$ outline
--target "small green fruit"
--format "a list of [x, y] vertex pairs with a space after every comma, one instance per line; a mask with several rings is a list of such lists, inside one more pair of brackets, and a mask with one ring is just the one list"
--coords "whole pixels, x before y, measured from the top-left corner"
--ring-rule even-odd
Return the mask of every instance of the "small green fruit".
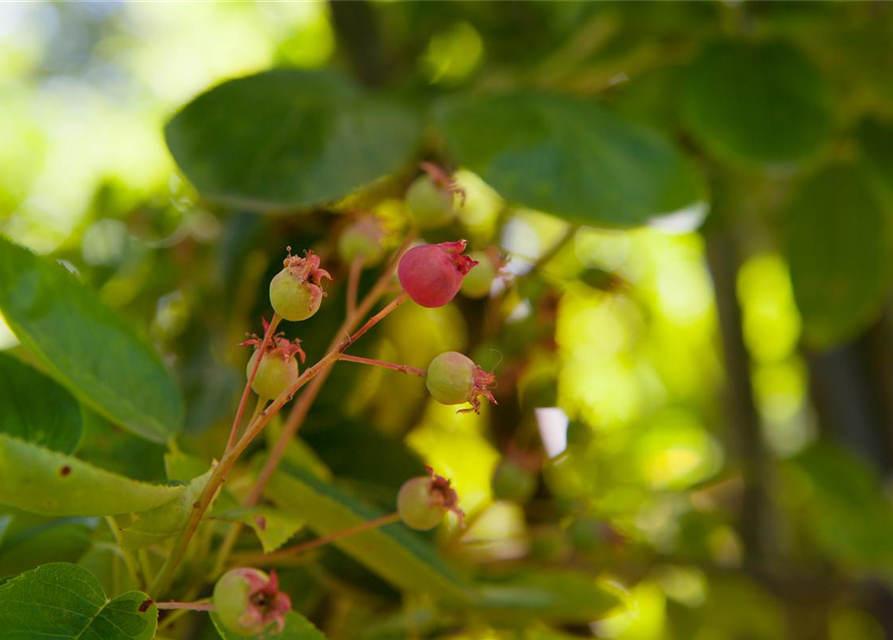
[[509, 459], [505, 459], [496, 467], [491, 483], [491, 487], [494, 498], [501, 500], [509, 500], [523, 503], [529, 500], [535, 492], [537, 485], [537, 480], [535, 475], [515, 462]]
[[438, 186], [429, 174], [422, 174], [411, 184], [406, 193], [405, 200], [418, 227], [423, 229], [440, 227], [450, 223], [453, 219], [455, 214], [454, 193], [448, 189]]
[[338, 250], [339, 256], [343, 262], [350, 264], [358, 257], [363, 257], [363, 266], [370, 267], [380, 261], [384, 254], [384, 247], [382, 243], [382, 230], [372, 216], [367, 216], [359, 219], [345, 229], [338, 238]]
[[309, 282], [303, 281], [291, 268], [286, 267], [273, 278], [270, 284], [270, 302], [275, 312], [284, 319], [290, 321], [301, 321], [313, 316], [319, 309], [322, 298], [322, 292], [319, 287]]
[[216, 614], [228, 631], [240, 636], [256, 636], [270, 629], [275, 624], [280, 632], [284, 627], [285, 616], [291, 609], [290, 597], [278, 591], [278, 580], [274, 571], [269, 576], [260, 570], [249, 568], [237, 568], [226, 573], [215, 584], [213, 598]]
[[474, 387], [474, 373], [477, 367], [472, 360], [459, 352], [444, 352], [433, 359], [427, 370], [426, 385], [433, 398], [443, 404], [452, 405], [465, 403], [473, 397]]
[[[260, 398], [272, 399], [277, 397], [296, 382], [299, 376], [299, 368], [297, 360], [293, 354], [286, 357], [279, 353], [269, 351], [261, 361], [252, 384], [252, 389]], [[246, 376], [250, 376], [260, 352], [256, 350], [249, 360], [246, 370]]]
[[478, 262], [477, 266], [468, 273], [463, 280], [460, 291], [464, 296], [474, 299], [480, 299], [489, 296], [493, 280], [498, 276], [498, 270], [494, 261], [487, 253], [480, 251], [470, 252], [469, 257]]
[[438, 504], [432, 504], [430, 487], [432, 479], [423, 476], [411, 479], [402, 486], [398, 494], [398, 511], [402, 521], [412, 529], [421, 530], [429, 530], [437, 526], [442, 520], [447, 510]]

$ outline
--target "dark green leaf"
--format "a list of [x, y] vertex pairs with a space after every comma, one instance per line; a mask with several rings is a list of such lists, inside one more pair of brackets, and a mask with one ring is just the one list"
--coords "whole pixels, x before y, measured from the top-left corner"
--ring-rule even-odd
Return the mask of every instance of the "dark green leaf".
[[191, 101], [167, 124], [166, 137], [171, 153], [186, 175], [206, 197], [255, 210], [308, 207], [338, 199], [408, 165], [420, 143], [420, 121], [413, 114], [393, 104], [366, 97], [345, 79], [330, 72], [279, 69], [223, 83]]
[[69, 454], [75, 450], [80, 440], [82, 423], [80, 407], [67, 391], [39, 372], [11, 357], [0, 353], [0, 433], [6, 433], [53, 450]]
[[858, 132], [858, 138], [861, 145], [866, 162], [880, 182], [884, 185], [889, 194], [893, 195], [893, 125], [876, 120], [866, 120], [860, 126]]
[[86, 570], [76, 565], [63, 563], [52, 563], [27, 572], [0, 586], [0, 636], [5, 640], [34, 640], [38, 638], [56, 638], [60, 640], [151, 640], [155, 635], [157, 611], [154, 605], [144, 604], [149, 597], [138, 591], [127, 592], [112, 600], [107, 598], [98, 580]]
[[[285, 626], [282, 631], [274, 634], [267, 632], [254, 636], [247, 636], [261, 640], [270, 640], [274, 638], [278, 640], [326, 640], [325, 636], [309, 621], [297, 612], [291, 611], [286, 615]], [[211, 613], [211, 618], [222, 640], [239, 640], [246, 637], [229, 632], [215, 613]]]
[[8, 536], [0, 545], [0, 576], [16, 575], [22, 572], [50, 562], [73, 562], [78, 560], [91, 544], [91, 532], [96, 528], [97, 519], [89, 518], [66, 518], [35, 524]]
[[751, 43], [722, 41], [706, 45], [692, 62], [685, 75], [682, 97], [682, 117], [687, 127], [708, 151], [724, 158], [768, 165], [792, 163], [816, 151], [830, 136], [833, 122], [829, 87], [818, 69], [800, 52], [788, 44], [780, 42]]
[[662, 215], [697, 206], [702, 197], [699, 181], [686, 159], [670, 142], [650, 130], [624, 120], [597, 104], [564, 96], [527, 93], [463, 98], [446, 101], [436, 110], [435, 117], [450, 150], [460, 164], [477, 173], [511, 203], [557, 215], [571, 221], [595, 226], [624, 227], [645, 224]]
[[[405, 590], [428, 593], [452, 600], [465, 600], [467, 586], [462, 578], [450, 568], [427, 541], [409, 530], [400, 522], [339, 539], [334, 544], [376, 573]], [[306, 471], [285, 462], [269, 483], [269, 491], [276, 502], [297, 515], [306, 519], [309, 527], [322, 536], [386, 515], [380, 511], [363, 503], [340, 488], [316, 478]]]
[[804, 335], [808, 342], [817, 348], [826, 348], [850, 339], [879, 313], [888, 279], [890, 248], [886, 216], [864, 177], [854, 166], [835, 166], [824, 170], [807, 181], [795, 196], [787, 212], [788, 222], [786, 246], [795, 298], [803, 319]]
[[153, 347], [134, 332], [130, 326], [62, 266], [40, 257], [0, 237], [0, 307], [8, 324], [24, 345], [38, 357], [48, 373], [82, 401], [134, 433], [155, 441], [164, 441], [179, 428], [181, 417], [181, 401], [177, 386]]
[[0, 433], [0, 467], [2, 474], [0, 485], [0, 503], [11, 505], [28, 512], [56, 516], [80, 515], [85, 516], [111, 515], [149, 510], [169, 502], [185, 491], [183, 486], [150, 485], [99, 469], [70, 456], [49, 450]]

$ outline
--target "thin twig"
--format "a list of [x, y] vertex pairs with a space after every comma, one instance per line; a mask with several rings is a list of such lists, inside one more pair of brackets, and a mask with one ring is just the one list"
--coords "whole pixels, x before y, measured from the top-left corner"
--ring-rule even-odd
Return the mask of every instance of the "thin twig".
[[400, 372], [415, 375], [421, 377], [426, 377], [428, 371], [407, 365], [395, 364], [367, 358], [342, 354], [340, 358], [341, 361], [352, 362], [364, 364], [386, 368]]
[[359, 281], [362, 270], [364, 260], [364, 256], [358, 254], [350, 264], [348, 276], [346, 297], [347, 301], [347, 318], [353, 317], [356, 313], [357, 299], [358, 293]]
[[182, 610], [205, 611], [214, 611], [215, 607], [213, 603], [207, 602], [181, 602], [172, 601], [168, 602], [156, 602], [155, 605], [158, 610]]

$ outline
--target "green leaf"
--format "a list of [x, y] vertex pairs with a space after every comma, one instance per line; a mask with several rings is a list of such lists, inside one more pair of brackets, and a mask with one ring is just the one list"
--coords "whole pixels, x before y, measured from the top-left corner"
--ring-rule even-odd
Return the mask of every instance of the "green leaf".
[[128, 571], [123, 553], [117, 545], [109, 541], [97, 541], [89, 550], [80, 557], [77, 564], [90, 572], [99, 580], [107, 594], [115, 594], [137, 589], [139, 586]]
[[99, 581], [86, 570], [76, 565], [64, 563], [51, 563], [22, 574], [0, 586], [0, 636], [5, 640], [34, 640], [38, 638], [55, 638], [61, 640], [151, 640], [156, 632], [157, 610], [153, 604], [143, 604], [150, 599], [140, 591], [129, 591], [110, 601], [106, 596]]
[[12, 505], [30, 513], [55, 516], [79, 515], [84, 516], [104, 516], [149, 510], [170, 502], [184, 492], [185, 487], [145, 484], [92, 466], [68, 455], [55, 452], [0, 433], [0, 467], [2, 474], [0, 485], [0, 503]]
[[876, 120], [866, 120], [860, 124], [858, 131], [858, 137], [867, 166], [871, 169], [875, 176], [891, 196], [893, 196], [893, 125]]
[[850, 339], [873, 320], [880, 311], [889, 278], [890, 243], [886, 216], [868, 183], [856, 167], [840, 165], [828, 168], [815, 175], [801, 186], [788, 208], [786, 249], [795, 299], [803, 319], [804, 338], [814, 347], [826, 348]]
[[662, 215], [697, 206], [702, 198], [699, 181], [688, 161], [669, 141], [649, 129], [626, 121], [597, 104], [564, 96], [527, 93], [450, 99], [434, 110], [436, 121], [458, 163], [477, 173], [506, 199], [518, 205], [550, 213], [574, 222], [596, 226], [623, 227], [645, 224]]
[[220, 519], [232, 522], [239, 522], [248, 526], [254, 531], [261, 543], [265, 554], [278, 549], [291, 538], [306, 524], [305, 520], [278, 509], [267, 507], [254, 507], [250, 508], [231, 509], [218, 514], [214, 512], [214, 517]]
[[829, 139], [832, 130], [833, 118], [829, 87], [821, 73], [804, 55], [787, 43], [779, 42], [756, 43], [720, 41], [705, 46], [692, 62], [684, 75], [681, 107], [683, 122], [704, 147], [721, 158], [767, 165], [789, 164], [811, 154]]
[[[427, 593], [443, 598], [463, 601], [467, 599], [467, 583], [447, 565], [430, 543], [408, 529], [400, 522], [339, 539], [334, 544], [373, 571], [404, 590]], [[269, 484], [268, 491], [276, 502], [307, 521], [309, 527], [321, 536], [351, 527], [366, 521], [384, 516], [381, 511], [362, 502], [338, 487], [320, 480], [304, 470], [284, 462]]]
[[214, 469], [209, 469], [206, 473], [193, 479], [176, 498], [157, 508], [123, 515], [116, 519], [122, 549], [129, 550], [140, 549], [165, 540], [179, 533], [185, 525], [196, 501], [204, 489]]
[[408, 165], [420, 144], [421, 124], [414, 114], [384, 100], [368, 98], [344, 78], [330, 72], [280, 69], [222, 83], [188, 103], [166, 126], [166, 137], [171, 153], [183, 171], [205, 197], [253, 210], [309, 207], [338, 199]]
[[61, 265], [37, 256], [0, 236], [0, 307], [7, 322], [21, 342], [38, 357], [48, 373], [81, 400], [123, 427], [150, 440], [164, 441], [179, 428], [181, 417], [181, 400], [177, 386], [153, 347], [133, 331], [129, 325]]
[[526, 617], [547, 621], [576, 622], [584, 623], [604, 617], [615, 609], [629, 605], [629, 597], [623, 589], [616, 585], [586, 574], [567, 571], [556, 571], [542, 570], [517, 576], [500, 583], [479, 586], [472, 601], [473, 606], [492, 619], [511, 621]]
[[74, 452], [80, 440], [82, 425], [80, 406], [65, 389], [34, 369], [5, 354], [0, 353], [0, 433], [6, 433], [53, 450], [68, 453]]
[[0, 545], [0, 576], [15, 575], [49, 562], [73, 562], [78, 560], [90, 546], [92, 532], [96, 528], [97, 520], [89, 518], [65, 518], [38, 523], [9, 535]]
[[[284, 629], [280, 632], [273, 634], [268, 632], [255, 636], [247, 636], [261, 640], [303, 640], [326, 640], [325, 636], [308, 620], [297, 612], [292, 611], [286, 614]], [[216, 613], [211, 612], [210, 616], [222, 640], [241, 640], [246, 637], [235, 634], [225, 628]]]

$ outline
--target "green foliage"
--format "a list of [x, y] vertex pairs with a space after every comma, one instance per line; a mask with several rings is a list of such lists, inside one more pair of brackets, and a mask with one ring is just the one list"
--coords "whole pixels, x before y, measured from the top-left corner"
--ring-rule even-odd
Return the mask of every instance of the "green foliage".
[[668, 141], [652, 131], [626, 121], [597, 104], [566, 96], [524, 92], [504, 95], [464, 97], [449, 100], [437, 108], [436, 120], [446, 140], [447, 146], [461, 164], [474, 171], [510, 202], [556, 215], [573, 222], [605, 227], [626, 227], [644, 224], [656, 217], [696, 205], [702, 197], [699, 180], [688, 161]]
[[64, 453], [72, 453], [80, 442], [82, 422], [80, 407], [67, 391], [42, 374], [10, 357], [0, 353], [0, 433], [5, 433], [47, 448]]
[[167, 124], [166, 137], [173, 156], [189, 178], [206, 196], [237, 206], [258, 210], [305, 208], [340, 199], [386, 175], [405, 168], [419, 142], [421, 129], [418, 117], [391, 102], [365, 96], [347, 79], [331, 72], [287, 70], [275, 70], [224, 83], [193, 100]]
[[151, 640], [155, 634], [157, 611], [145, 593], [137, 591], [126, 592], [111, 600], [107, 598], [98, 580], [86, 570], [75, 565], [63, 563], [52, 563], [24, 573], [0, 586], [0, 635], [7, 640], [31, 640], [37, 637], [48, 637], [75, 640], [82, 638], [92, 638], [104, 640]]
[[829, 88], [823, 76], [807, 57], [787, 42], [777, 41], [754, 43], [739, 41], [718, 41], [705, 45], [686, 72], [681, 102], [682, 116], [687, 127], [709, 151], [723, 158], [767, 165], [790, 164], [815, 152], [831, 135], [833, 115]]
[[794, 295], [803, 318], [805, 337], [814, 345], [822, 349], [848, 340], [875, 318], [880, 311], [889, 279], [890, 231], [888, 217], [864, 176], [858, 167], [841, 165], [827, 168], [808, 179], [801, 187], [788, 208], [786, 244]]
[[80, 400], [134, 433], [154, 441], [162, 441], [179, 428], [181, 405], [178, 389], [155, 350], [134, 331], [131, 325], [118, 316], [62, 266], [38, 257], [0, 236], [0, 309], [18, 337], [41, 362], [47, 372]]
[[3, 481], [0, 485], [0, 503], [11, 505], [32, 513], [57, 516], [99, 516], [120, 514], [150, 510], [172, 501], [185, 491], [185, 487], [146, 484], [98, 468], [66, 455], [8, 436], [0, 434], [0, 466], [3, 470]]
[[[335, 542], [338, 547], [386, 579], [404, 589], [431, 594], [445, 599], [463, 601], [468, 597], [467, 584], [437, 553], [427, 541], [398, 523], [354, 535]], [[387, 514], [362, 502], [336, 486], [324, 482], [300, 468], [284, 463], [269, 485], [272, 498], [286, 509], [307, 520], [308, 526], [320, 535], [332, 533]]]
[[[325, 636], [303, 616], [295, 612], [289, 612], [286, 616], [284, 629], [271, 637], [271, 632], [265, 632], [257, 636], [248, 636], [261, 640], [274, 637], [278, 640], [325, 640]], [[228, 631], [217, 615], [212, 613], [211, 618], [215, 628], [223, 640], [239, 640], [246, 636], [240, 636]]]

